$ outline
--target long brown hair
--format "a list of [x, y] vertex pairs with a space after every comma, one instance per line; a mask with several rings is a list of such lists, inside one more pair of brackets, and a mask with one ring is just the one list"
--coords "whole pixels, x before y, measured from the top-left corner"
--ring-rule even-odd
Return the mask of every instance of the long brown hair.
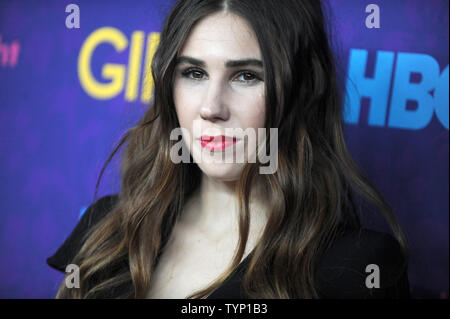
[[[188, 198], [200, 185], [201, 172], [196, 163], [173, 163], [170, 159], [170, 149], [177, 142], [169, 139], [171, 130], [179, 126], [172, 95], [173, 72], [177, 55], [194, 24], [209, 14], [226, 11], [239, 15], [251, 25], [259, 43], [263, 57], [266, 104], [266, 128], [278, 128], [278, 169], [274, 174], [260, 175], [262, 185], [270, 199], [268, 221], [261, 238], [252, 253], [242, 284], [246, 298], [319, 298], [314, 281], [314, 271], [318, 260], [341, 232], [344, 226], [361, 227], [356, 199], [361, 198], [377, 208], [387, 221], [407, 257], [407, 242], [390, 206], [353, 161], [344, 141], [342, 116], [343, 110], [342, 88], [332, 48], [324, 3], [316, 0], [181, 0], [176, 3], [165, 21], [151, 66], [154, 83], [154, 94], [151, 104], [137, 124], [127, 131], [107, 160], [98, 178], [95, 196], [104, 170], [118, 150], [126, 143], [126, 149], [121, 162], [121, 187], [117, 203], [109, 214], [86, 234], [85, 243], [72, 262], [80, 266], [80, 289], [68, 289], [61, 283], [56, 298], [100, 298], [124, 286], [126, 292], [117, 298], [144, 298], [152, 284], [152, 275], [159, 256]], [[211, 286], [193, 294], [190, 298], [204, 298], [217, 289], [239, 264], [243, 256], [249, 232], [249, 198], [258, 174], [258, 163], [247, 163], [237, 184], [237, 194], [239, 201], [239, 243], [231, 265]]]

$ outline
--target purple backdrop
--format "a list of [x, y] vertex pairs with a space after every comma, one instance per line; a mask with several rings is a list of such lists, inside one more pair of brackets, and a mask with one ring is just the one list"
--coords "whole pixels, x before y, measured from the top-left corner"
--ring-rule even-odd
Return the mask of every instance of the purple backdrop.
[[[84, 208], [91, 203], [97, 176], [113, 145], [142, 113], [149, 92], [141, 78], [148, 56], [170, 6], [165, 0], [139, 1], [76, 1], [80, 11], [80, 28], [67, 28], [65, 19], [74, 11], [66, 12], [68, 1], [8, 1], [0, 2], [0, 148], [1, 155], [0, 248], [0, 298], [53, 298], [64, 275], [48, 267], [45, 262], [72, 230]], [[348, 145], [355, 159], [392, 205], [411, 243], [412, 253], [409, 275], [413, 297], [448, 298], [448, 184], [448, 125], [449, 121], [448, 50], [449, 45], [448, 14], [449, 3], [445, 0], [379, 0], [373, 1], [331, 0], [337, 39], [342, 44], [337, 53], [348, 78], [345, 120]], [[100, 196], [117, 192], [120, 186], [114, 164], [107, 172], [100, 189]], [[372, 2], [379, 7], [380, 28], [367, 28], [366, 18], [376, 13], [364, 10]], [[107, 63], [124, 74], [111, 81], [101, 75]]]

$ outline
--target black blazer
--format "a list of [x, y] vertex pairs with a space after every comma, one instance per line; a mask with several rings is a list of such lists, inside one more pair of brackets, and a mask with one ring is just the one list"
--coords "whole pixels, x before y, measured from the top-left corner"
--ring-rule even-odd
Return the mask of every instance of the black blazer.
[[[383, 298], [411, 298], [407, 270], [401, 267], [403, 260], [401, 253], [400, 246], [394, 237], [386, 233], [363, 228], [358, 230], [350, 230], [336, 240], [320, 261], [315, 274], [316, 284], [321, 298], [356, 298], [360, 299]], [[82, 246], [82, 237], [88, 229], [103, 218], [107, 213], [111, 211], [118, 199], [118, 195], [109, 195], [101, 198], [88, 208], [71, 233], [53, 255], [47, 258], [46, 263], [53, 268], [64, 273], [66, 265], [70, 264], [75, 255]], [[241, 292], [241, 281], [250, 255], [248, 255], [222, 285], [211, 294], [207, 299], [215, 299], [219, 298], [236, 299], [243, 298]], [[378, 265], [380, 273], [380, 288], [367, 288], [365, 282], [370, 273], [366, 273], [366, 267], [369, 263]], [[114, 291], [104, 298], [117, 298], [124, 290]], [[123, 289], [130, 289], [130, 287], [123, 287]]]

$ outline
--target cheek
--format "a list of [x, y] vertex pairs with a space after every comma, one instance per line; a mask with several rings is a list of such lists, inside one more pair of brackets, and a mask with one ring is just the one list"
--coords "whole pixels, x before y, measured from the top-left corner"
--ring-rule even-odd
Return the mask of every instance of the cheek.
[[258, 93], [253, 95], [246, 98], [245, 100], [241, 101], [239, 109], [237, 110], [235, 114], [238, 114], [242, 126], [246, 128], [250, 127], [255, 128], [263, 128], [265, 121], [265, 98], [263, 93]]
[[176, 112], [180, 126], [189, 129], [191, 128], [192, 121], [195, 119], [196, 106], [194, 102], [195, 100], [192, 96], [187, 90], [184, 90], [180, 87], [174, 86], [174, 100]]

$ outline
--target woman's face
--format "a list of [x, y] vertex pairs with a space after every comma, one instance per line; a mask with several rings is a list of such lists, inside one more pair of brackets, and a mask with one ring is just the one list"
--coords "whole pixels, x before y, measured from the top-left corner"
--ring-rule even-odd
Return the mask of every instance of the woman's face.
[[[175, 107], [180, 126], [189, 132], [189, 136], [183, 133], [183, 139], [193, 158], [203, 172], [210, 177], [222, 181], [233, 181], [239, 178], [245, 162], [248, 162], [249, 154], [254, 154], [253, 149], [248, 147], [249, 140], [241, 138], [233, 133], [238, 127], [244, 131], [252, 130], [258, 137], [258, 128], [264, 128], [265, 111], [264, 76], [260, 49], [253, 31], [241, 17], [230, 13], [218, 13], [204, 18], [194, 26], [179, 53], [175, 70], [173, 92]], [[244, 160], [227, 156], [243, 149], [245, 150]]]

